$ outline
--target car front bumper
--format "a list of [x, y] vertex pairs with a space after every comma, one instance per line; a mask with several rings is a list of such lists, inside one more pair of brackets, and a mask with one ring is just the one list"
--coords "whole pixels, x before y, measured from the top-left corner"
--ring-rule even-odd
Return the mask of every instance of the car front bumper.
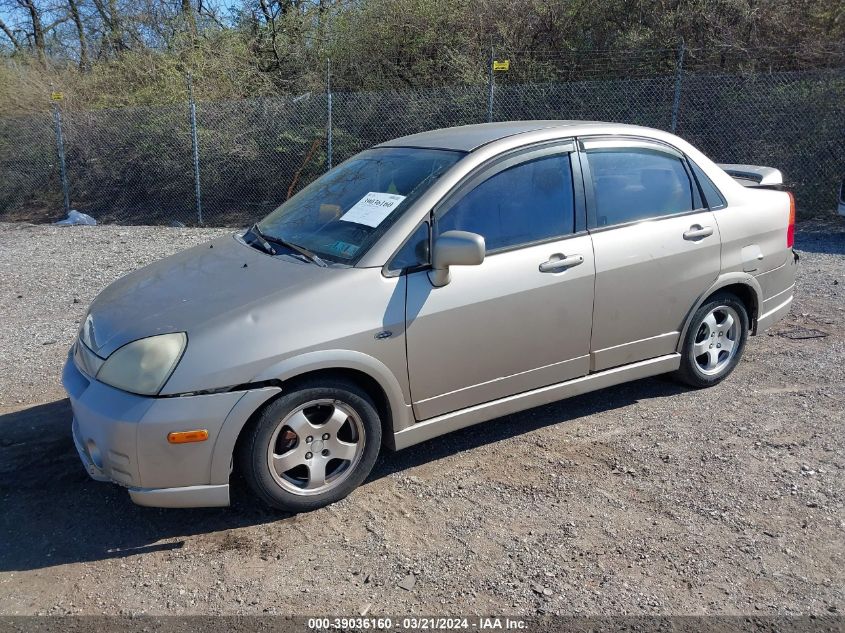
[[[73, 439], [87, 473], [96, 481], [111, 481], [127, 488], [133, 501], [140, 505], [163, 507], [188, 507], [225, 506], [229, 504], [228, 468], [212, 468], [217, 441], [223, 427], [238, 403], [248, 392], [241, 391], [179, 397], [144, 397], [118, 390], [88, 377], [77, 368], [70, 354], [64, 368], [62, 382], [68, 394], [73, 412]], [[207, 441], [183, 444], [170, 444], [167, 439], [168, 432], [207, 429], [209, 436]], [[240, 412], [235, 424], [242, 426], [247, 413]], [[228, 454], [230, 463], [231, 445]]]

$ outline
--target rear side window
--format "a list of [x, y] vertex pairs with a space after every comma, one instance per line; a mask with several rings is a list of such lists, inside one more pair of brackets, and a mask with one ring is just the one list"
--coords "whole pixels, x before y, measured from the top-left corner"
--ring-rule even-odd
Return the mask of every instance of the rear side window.
[[516, 165], [495, 174], [470, 191], [437, 220], [438, 234], [450, 230], [460, 230], [473, 232], [484, 236], [488, 251], [516, 246], [570, 234], [574, 229], [574, 195], [570, 154], [545, 157]]
[[622, 149], [595, 149], [586, 151], [595, 195], [597, 226], [607, 226], [691, 211], [696, 207], [691, 182], [682, 160], [674, 155], [643, 148], [626, 148]]
[[703, 171], [700, 167], [690, 160], [689, 163], [703, 195], [705, 204], [712, 210], [724, 208], [727, 204], [725, 199], [712, 181]]

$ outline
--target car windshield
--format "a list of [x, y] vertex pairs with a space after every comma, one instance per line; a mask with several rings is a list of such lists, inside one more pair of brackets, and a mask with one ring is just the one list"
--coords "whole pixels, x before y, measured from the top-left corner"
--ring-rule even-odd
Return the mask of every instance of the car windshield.
[[448, 169], [464, 156], [464, 152], [411, 148], [375, 148], [358, 154], [324, 175], [284, 203], [261, 221], [258, 226], [262, 235], [270, 241], [274, 239], [304, 248], [329, 261], [351, 264], [358, 260], [397, 218]]

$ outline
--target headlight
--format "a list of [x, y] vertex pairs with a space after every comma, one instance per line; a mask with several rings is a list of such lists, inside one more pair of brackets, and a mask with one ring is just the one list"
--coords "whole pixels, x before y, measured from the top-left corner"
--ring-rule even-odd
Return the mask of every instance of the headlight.
[[79, 338], [88, 348], [92, 350], [96, 348], [96, 344], [94, 332], [93, 316], [88, 312], [82, 324], [79, 333]]
[[156, 395], [168, 379], [178, 363], [187, 342], [186, 333], [172, 333], [140, 339], [125, 345], [114, 352], [106, 359], [96, 376], [98, 380], [114, 387], [133, 393], [145, 395]]

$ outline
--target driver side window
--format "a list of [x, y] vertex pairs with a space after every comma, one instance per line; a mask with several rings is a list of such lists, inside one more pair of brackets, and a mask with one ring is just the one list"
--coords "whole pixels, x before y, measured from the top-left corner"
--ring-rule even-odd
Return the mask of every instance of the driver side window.
[[437, 233], [459, 229], [484, 236], [488, 252], [550, 239], [574, 232], [574, 195], [570, 154], [543, 157], [519, 164], [496, 173], [467, 193], [437, 221]]

